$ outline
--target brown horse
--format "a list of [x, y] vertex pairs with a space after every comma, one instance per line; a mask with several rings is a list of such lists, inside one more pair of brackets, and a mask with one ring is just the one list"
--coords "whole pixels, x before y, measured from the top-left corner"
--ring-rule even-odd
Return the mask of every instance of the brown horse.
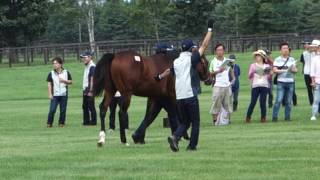
[[[161, 53], [148, 57], [143, 56], [133, 51], [125, 51], [114, 54], [106, 53], [97, 64], [94, 76], [94, 82], [93, 87], [95, 96], [101, 95], [104, 90], [104, 106], [103, 111], [106, 112], [112, 98], [117, 90], [120, 92], [123, 98], [123, 104], [121, 105], [119, 114], [120, 124], [126, 121], [127, 113], [132, 95], [148, 97], [147, 110], [144, 120], [148, 123], [142, 127], [143, 136], [146, 129], [156, 117], [160, 110], [155, 107], [161, 105], [168, 111], [168, 113], [173, 132], [177, 126], [176, 105], [174, 76], [170, 76], [159, 82], [154, 79], [154, 76], [162, 72], [168, 68], [172, 67], [174, 59], [178, 57], [170, 53]], [[196, 66], [199, 72], [201, 80], [208, 79], [208, 62], [204, 60]], [[100, 146], [104, 144], [105, 140], [105, 124], [104, 119], [101, 119], [101, 129], [98, 144]], [[120, 138], [122, 143], [126, 143], [125, 127], [120, 125]], [[145, 139], [141, 139], [142, 137], [133, 140], [137, 143], [143, 143]]]

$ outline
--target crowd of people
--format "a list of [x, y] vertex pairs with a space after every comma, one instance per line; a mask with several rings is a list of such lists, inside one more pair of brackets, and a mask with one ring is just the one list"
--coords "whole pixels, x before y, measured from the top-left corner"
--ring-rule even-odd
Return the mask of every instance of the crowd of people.
[[[259, 98], [261, 115], [260, 122], [264, 123], [268, 121], [267, 114], [267, 107], [273, 108], [272, 117], [272, 122], [277, 122], [279, 113], [281, 106], [285, 106], [285, 121], [291, 121], [291, 114], [292, 104], [296, 104], [295, 89], [295, 75], [298, 71], [295, 59], [290, 55], [291, 51], [288, 43], [281, 43], [279, 47], [280, 52], [280, 56], [273, 59], [269, 50], [258, 50], [253, 52], [253, 62], [249, 67], [248, 76], [251, 86], [251, 98], [244, 121], [249, 124], [252, 120], [252, 115], [256, 104]], [[191, 123], [191, 134], [190, 143], [186, 149], [195, 151], [198, 143], [200, 121], [199, 106], [197, 86], [201, 84], [194, 81], [201, 81], [191, 76], [197, 73], [192, 73], [196, 66], [201, 60], [207, 46], [206, 45], [198, 47], [190, 40], [186, 40], [182, 42], [182, 50], [178, 58], [174, 61], [173, 66], [157, 76], [159, 81], [169, 75], [175, 76], [175, 86], [178, 112], [181, 122], [178, 128], [168, 139], [170, 146], [173, 151], [179, 151], [178, 142], [185, 133]], [[238, 99], [240, 88], [239, 78], [241, 74], [241, 69], [237, 62], [235, 54], [225, 58], [225, 46], [222, 44], [217, 44], [214, 48], [214, 58], [210, 61], [209, 72], [212, 82], [212, 103], [209, 111], [212, 116], [212, 125], [229, 124], [232, 112], [237, 111], [238, 107]], [[63, 127], [65, 124], [68, 96], [68, 85], [72, 84], [72, 78], [70, 72], [63, 68], [63, 60], [58, 57], [52, 58], [53, 69], [48, 75], [47, 79], [48, 85], [48, 94], [50, 101], [50, 105], [47, 123], [47, 127], [52, 127], [55, 112], [58, 106], [60, 106], [59, 126]], [[309, 102], [312, 107], [311, 121], [317, 120], [317, 115], [320, 111], [320, 40], [314, 40], [311, 42], [307, 40], [303, 42], [305, 49], [300, 59], [303, 65], [302, 71], [307, 89]], [[92, 59], [93, 55], [89, 52], [84, 52], [81, 57], [85, 65], [83, 77], [83, 126], [96, 125], [97, 121], [97, 116], [93, 94], [93, 77], [95, 69], [95, 65]], [[110, 106], [110, 129], [115, 130], [115, 111], [117, 104], [121, 107], [121, 94], [117, 92]], [[212, 32], [212, 28], [209, 26], [207, 35], [202, 44], [208, 44], [211, 38]], [[276, 96], [274, 104], [273, 103], [273, 87], [276, 87]], [[99, 116], [104, 118], [105, 114]], [[223, 120], [227, 120], [227, 122], [222, 123]]]

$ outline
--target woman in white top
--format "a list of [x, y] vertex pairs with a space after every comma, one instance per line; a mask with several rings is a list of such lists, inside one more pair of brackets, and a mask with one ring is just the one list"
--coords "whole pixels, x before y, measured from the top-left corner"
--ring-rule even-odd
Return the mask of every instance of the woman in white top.
[[272, 67], [268, 64], [266, 62], [266, 53], [262, 50], [258, 50], [253, 53], [255, 61], [256, 62], [250, 65], [249, 74], [249, 78], [251, 82], [251, 100], [250, 104], [248, 108], [246, 119], [246, 123], [250, 123], [251, 121], [251, 116], [253, 112], [255, 106], [258, 99], [258, 97], [260, 102], [261, 116], [261, 123], [265, 123], [266, 121], [266, 99], [268, 92], [269, 85], [268, 78], [268, 76], [273, 72], [271, 71]]

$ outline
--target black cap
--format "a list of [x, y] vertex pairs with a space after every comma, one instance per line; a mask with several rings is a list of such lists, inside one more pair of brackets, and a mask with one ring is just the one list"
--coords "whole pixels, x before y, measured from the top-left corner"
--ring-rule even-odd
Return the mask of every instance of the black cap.
[[92, 55], [94, 54], [89, 51], [87, 51], [83, 52], [80, 56], [82, 58], [90, 56], [94, 56]]
[[236, 60], [236, 56], [234, 54], [230, 54], [229, 57], [229, 59]]

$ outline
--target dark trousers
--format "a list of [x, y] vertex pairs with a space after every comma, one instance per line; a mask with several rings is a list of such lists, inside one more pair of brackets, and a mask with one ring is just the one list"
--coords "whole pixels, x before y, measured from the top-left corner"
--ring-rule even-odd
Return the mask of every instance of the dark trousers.
[[54, 116], [58, 105], [60, 106], [60, 113], [59, 120], [59, 124], [65, 124], [66, 115], [66, 111], [67, 107], [68, 96], [54, 96], [50, 103], [50, 106], [48, 115], [48, 119], [47, 124], [52, 124], [54, 120]]
[[304, 78], [307, 89], [308, 97], [310, 105], [314, 104], [313, 103], [313, 89], [311, 85], [312, 80], [311, 79], [310, 75], [306, 75], [305, 73]]
[[269, 87], [270, 85], [268, 92], [268, 106], [271, 107], [273, 106], [273, 80], [271, 79], [267, 81], [269, 81]]
[[175, 136], [179, 139], [184, 135], [190, 123], [191, 125], [191, 134], [189, 147], [192, 148], [196, 148], [196, 147], [198, 143], [200, 126], [200, 122], [199, 105], [198, 98], [199, 97], [195, 96], [194, 97], [185, 99], [177, 100], [178, 114], [179, 118], [181, 122], [178, 127], [176, 131], [174, 133]]
[[233, 95], [233, 111], [236, 111], [238, 106], [238, 101], [239, 89], [236, 89], [232, 91]]
[[269, 92], [269, 88], [265, 87], [255, 87], [257, 88], [252, 88], [251, 93], [251, 100], [250, 104], [248, 108], [247, 114], [247, 118], [251, 118], [251, 116], [253, 112], [255, 106], [258, 99], [259, 97], [261, 113], [261, 118], [266, 118], [266, 98]]
[[95, 105], [94, 97], [85, 95], [83, 95], [83, 102], [82, 106], [83, 110], [83, 124], [85, 125], [94, 124], [92, 125], [96, 124], [97, 120], [96, 116], [97, 116], [96, 112]]

